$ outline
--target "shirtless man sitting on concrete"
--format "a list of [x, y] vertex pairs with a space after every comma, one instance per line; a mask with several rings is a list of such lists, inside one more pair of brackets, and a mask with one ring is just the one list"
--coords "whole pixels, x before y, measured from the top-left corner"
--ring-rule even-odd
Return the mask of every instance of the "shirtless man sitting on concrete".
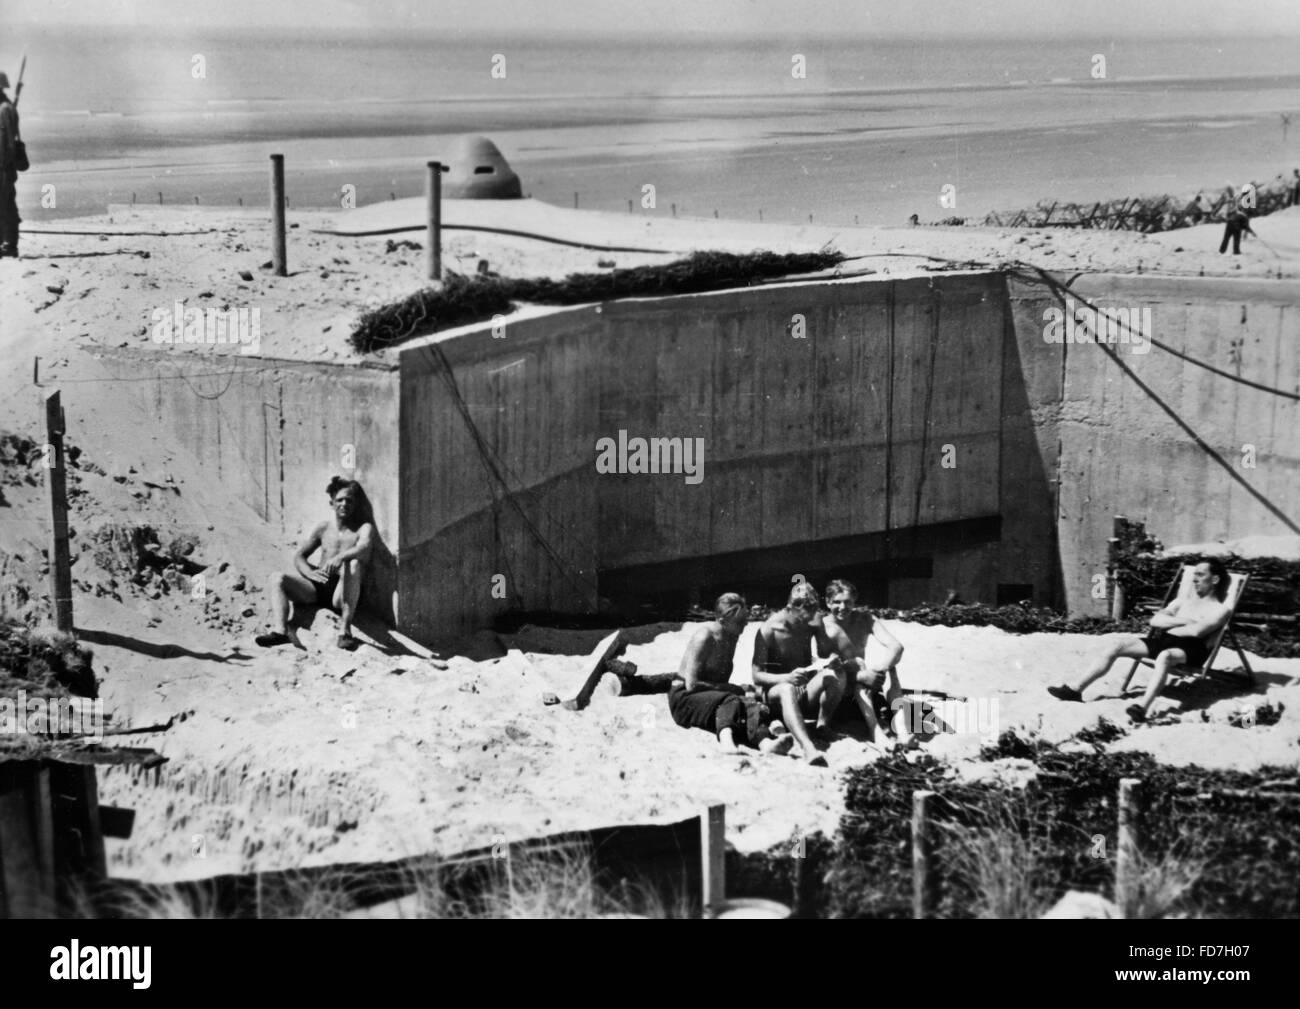
[[[756, 636], [753, 661], [753, 680], [769, 705], [780, 710], [785, 725], [799, 743], [806, 762], [826, 767], [826, 760], [817, 750], [804, 722], [804, 717], [815, 717], [818, 734], [825, 732], [844, 694], [847, 674], [843, 666], [853, 658], [851, 644], [838, 626], [829, 632], [823, 624], [816, 589], [802, 580], [793, 587], [785, 608], [772, 615], [759, 629]], [[823, 659], [813, 660], [812, 645], [815, 640]]]
[[[902, 709], [900, 699], [904, 692], [896, 669], [903, 653], [903, 646], [869, 610], [856, 608], [858, 592], [852, 583], [842, 580], [834, 580], [826, 588], [825, 599], [829, 615], [824, 622], [828, 631], [839, 628], [849, 640], [855, 661], [847, 664], [847, 692], [861, 712], [868, 728], [868, 741], [885, 749], [891, 748], [889, 744], [877, 740], [878, 728], [877, 707], [894, 713], [891, 719], [893, 736], [899, 746], [908, 747], [913, 739], [908, 726], [908, 713]], [[871, 664], [866, 663], [867, 643], [873, 637], [886, 651], [883, 657]]]
[[725, 593], [716, 600], [715, 619], [704, 624], [692, 636], [682, 659], [678, 675], [669, 691], [669, 708], [675, 723], [686, 728], [701, 728], [715, 733], [721, 749], [734, 753], [742, 741], [766, 753], [785, 754], [792, 748], [794, 740], [788, 733], [772, 738], [760, 719], [750, 717], [750, 708], [757, 702], [757, 698], [746, 698], [746, 688], [730, 682], [738, 639], [748, 620], [748, 611], [744, 598], [734, 593]]
[[[258, 645], [270, 647], [291, 643], [288, 625], [290, 603], [328, 607], [341, 613], [341, 628], [335, 644], [340, 648], [351, 652], [359, 644], [350, 631], [359, 600], [363, 575], [372, 550], [374, 527], [359, 483], [335, 476], [326, 487], [334, 514], [332, 519], [319, 524], [303, 542], [294, 556], [295, 572], [278, 572], [270, 578], [269, 591], [274, 627], [271, 632], [259, 635], [255, 639]], [[308, 559], [319, 548], [321, 552], [319, 566], [312, 566]]]
[[1153, 615], [1150, 623], [1151, 631], [1144, 637], [1127, 637], [1106, 648], [1076, 686], [1066, 685], [1048, 687], [1049, 693], [1061, 700], [1082, 702], [1082, 691], [1106, 674], [1118, 658], [1151, 658], [1155, 660], [1155, 672], [1140, 703], [1131, 705], [1125, 710], [1134, 722], [1144, 722], [1154, 701], [1161, 691], [1171, 669], [1182, 664], [1199, 667], [1208, 660], [1208, 638], [1224, 626], [1231, 616], [1231, 609], [1224, 603], [1230, 579], [1222, 562], [1215, 558], [1197, 564], [1193, 573], [1194, 596], [1186, 599], [1177, 599]]

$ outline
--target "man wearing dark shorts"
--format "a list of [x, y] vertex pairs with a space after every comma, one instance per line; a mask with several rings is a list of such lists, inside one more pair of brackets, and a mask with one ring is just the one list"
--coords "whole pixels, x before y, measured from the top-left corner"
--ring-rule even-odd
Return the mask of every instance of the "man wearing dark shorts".
[[[258, 646], [272, 647], [295, 642], [288, 623], [292, 605], [302, 604], [340, 612], [340, 631], [335, 644], [344, 651], [356, 650], [358, 642], [350, 631], [360, 598], [362, 580], [370, 558], [375, 534], [373, 514], [359, 482], [335, 476], [326, 487], [333, 513], [332, 519], [320, 523], [300, 546], [294, 557], [294, 571], [273, 573], [268, 585], [268, 599], [271, 608], [272, 630], [255, 637]], [[309, 559], [319, 549], [319, 565], [312, 565]]]
[[1150, 707], [1162, 689], [1171, 669], [1179, 665], [1199, 667], [1209, 659], [1208, 639], [1226, 624], [1231, 615], [1231, 609], [1224, 603], [1229, 583], [1229, 575], [1221, 560], [1211, 558], [1196, 565], [1193, 575], [1193, 592], [1192, 596], [1177, 599], [1152, 616], [1150, 632], [1145, 636], [1128, 637], [1108, 646], [1076, 686], [1066, 685], [1048, 687], [1049, 693], [1061, 700], [1082, 701], [1082, 690], [1108, 673], [1113, 663], [1120, 658], [1149, 658], [1155, 661], [1155, 672], [1140, 703], [1131, 705], [1125, 710], [1134, 722], [1146, 722]]
[[325, 582], [313, 582], [316, 606], [328, 608], [333, 607], [334, 596], [339, 584], [340, 578], [337, 572], [328, 575]]
[[739, 744], [747, 744], [769, 753], [787, 754], [795, 741], [788, 734], [770, 739], [765, 724], [765, 713], [756, 699], [741, 686], [729, 683], [737, 641], [748, 620], [748, 609], [744, 598], [734, 593], [726, 593], [718, 598], [715, 607], [716, 619], [705, 624], [692, 636], [682, 660], [678, 679], [673, 683], [668, 696], [670, 712], [677, 725], [687, 728], [700, 728], [715, 734], [722, 749], [734, 753]]

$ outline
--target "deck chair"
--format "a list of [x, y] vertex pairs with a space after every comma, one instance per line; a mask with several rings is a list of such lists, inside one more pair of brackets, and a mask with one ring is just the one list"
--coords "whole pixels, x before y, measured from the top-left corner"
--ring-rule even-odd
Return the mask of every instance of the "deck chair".
[[[1207, 660], [1202, 668], [1184, 664], [1171, 669], [1171, 676], [1186, 676], [1202, 673], [1210, 674], [1223, 641], [1227, 637], [1229, 645], [1238, 655], [1245, 671], [1244, 676], [1247, 682], [1253, 685], [1254, 675], [1246, 656], [1238, 644], [1232, 629], [1232, 622], [1250, 575], [1239, 572], [1229, 572], [1230, 580], [1224, 602], [1230, 608], [1230, 617], [1222, 628], [1208, 639]], [[1183, 565], [1179, 575], [1172, 582], [1160, 609], [1167, 605], [1175, 598], [1189, 598], [1194, 594], [1193, 577], [1195, 565]], [[1125, 679], [1121, 692], [1126, 692], [1140, 664], [1154, 667], [1154, 660], [1149, 658], [1135, 659]]]

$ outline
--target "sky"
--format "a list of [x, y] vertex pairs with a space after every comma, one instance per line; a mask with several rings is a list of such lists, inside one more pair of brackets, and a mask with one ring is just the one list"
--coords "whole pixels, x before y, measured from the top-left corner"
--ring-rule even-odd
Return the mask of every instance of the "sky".
[[87, 24], [135, 28], [226, 27], [381, 29], [435, 33], [448, 27], [466, 34], [508, 30], [514, 33], [731, 33], [760, 35], [855, 34], [882, 36], [1070, 37], [1225, 34], [1236, 36], [1300, 35], [1300, 0], [917, 0], [309, 0], [0, 0], [0, 23]]

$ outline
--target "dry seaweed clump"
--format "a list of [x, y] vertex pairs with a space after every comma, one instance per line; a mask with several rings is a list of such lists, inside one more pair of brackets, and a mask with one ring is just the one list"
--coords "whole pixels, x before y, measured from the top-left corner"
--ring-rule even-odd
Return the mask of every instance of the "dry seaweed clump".
[[350, 337], [351, 344], [361, 353], [375, 352], [424, 335], [510, 313], [516, 303], [567, 305], [591, 303], [631, 297], [652, 297], [705, 292], [746, 286], [758, 281], [828, 269], [844, 261], [841, 253], [830, 251], [783, 254], [764, 251], [746, 254], [701, 251], [671, 263], [586, 274], [572, 274], [559, 282], [548, 278], [512, 279], [482, 275], [471, 278], [452, 274], [440, 288], [428, 288], [398, 302], [364, 313]]
[[92, 657], [90, 650], [80, 645], [72, 635], [52, 630], [33, 630], [17, 624], [0, 624], [0, 696], [12, 696], [21, 688], [31, 697], [58, 697], [70, 694], [91, 698], [97, 697], [96, 683], [91, 663]]
[[1263, 767], [1252, 773], [1163, 766], [1144, 753], [1064, 753], [1047, 744], [1005, 734], [982, 755], [987, 759], [1033, 759], [1037, 771], [1031, 785], [1018, 789], [995, 783], [955, 781], [933, 759], [879, 761], [849, 773], [844, 817], [822, 882], [826, 912], [831, 917], [909, 917], [912, 893], [910, 826], [913, 791], [936, 791], [932, 812], [937, 839], [937, 917], [1035, 917], [1071, 889], [1107, 894], [1113, 886], [1118, 838], [1117, 797], [1121, 778], [1139, 779], [1142, 799], [1140, 853], [1143, 869], [1142, 917], [1295, 917], [1300, 911], [1300, 802], [1300, 781], [1291, 767]]

